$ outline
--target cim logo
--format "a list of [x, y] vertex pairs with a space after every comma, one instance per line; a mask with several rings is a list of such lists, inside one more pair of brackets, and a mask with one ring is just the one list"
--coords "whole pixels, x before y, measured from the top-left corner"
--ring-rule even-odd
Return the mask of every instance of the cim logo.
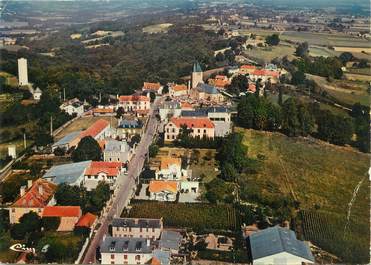
[[11, 248], [8, 248], [14, 251], [19, 252], [31, 253], [35, 254], [35, 249], [33, 248], [28, 248], [23, 244], [17, 243], [19, 244], [15, 244], [9, 247]]

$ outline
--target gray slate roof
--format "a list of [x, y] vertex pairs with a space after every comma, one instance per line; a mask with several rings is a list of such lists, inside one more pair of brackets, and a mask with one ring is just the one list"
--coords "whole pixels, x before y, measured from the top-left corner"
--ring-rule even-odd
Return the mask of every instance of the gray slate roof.
[[186, 117], [207, 117], [207, 110], [205, 109], [199, 109], [195, 110], [182, 110], [181, 112], [181, 116]]
[[67, 144], [73, 140], [80, 135], [81, 131], [74, 131], [76, 132], [72, 132], [68, 134], [55, 143], [54, 142], [53, 147], [56, 146], [66, 145]]
[[121, 120], [118, 127], [121, 128], [139, 128], [143, 127], [139, 124], [138, 120]]
[[294, 231], [284, 228], [277, 226], [265, 229], [251, 235], [250, 236], [250, 243], [251, 253], [254, 260], [276, 254], [286, 252], [291, 254], [305, 259], [314, 262], [314, 258], [307, 244], [297, 239]]
[[54, 166], [47, 171], [43, 176], [42, 178], [47, 178], [47, 179], [51, 178], [51, 181], [56, 184], [60, 184], [64, 183], [71, 184], [75, 183], [84, 173], [86, 168], [89, 167], [92, 161], [88, 160], [89, 161], [85, 161], [74, 163], [64, 164], [62, 165]]
[[139, 238], [119, 237], [115, 237], [107, 236], [103, 241], [100, 246], [100, 251], [103, 253], [152, 253], [152, 240], [149, 246], [147, 244], [147, 240], [144, 238]]
[[178, 250], [182, 239], [182, 235], [179, 232], [164, 230], [161, 235], [160, 242], [160, 248]]
[[114, 218], [112, 221], [112, 226], [115, 227], [129, 227], [156, 228], [161, 228], [161, 220], [159, 219], [136, 218]]
[[201, 83], [200, 82], [197, 86], [197, 89], [202, 92], [204, 92], [208, 94], [218, 94], [219, 92], [215, 87], [207, 84]]
[[[105, 147], [104, 152], [126, 152], [130, 150], [130, 148], [127, 142], [126, 142], [112, 139], [107, 141]], [[120, 148], [123, 146], [123, 149]]]

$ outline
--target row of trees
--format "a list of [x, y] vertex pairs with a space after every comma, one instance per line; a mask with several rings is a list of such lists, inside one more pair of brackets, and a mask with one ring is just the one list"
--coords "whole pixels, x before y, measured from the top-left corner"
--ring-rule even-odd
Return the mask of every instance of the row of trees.
[[180, 132], [177, 138], [174, 142], [174, 145], [177, 146], [187, 148], [216, 148], [220, 145], [221, 139], [220, 137], [209, 138], [207, 137], [199, 138], [201, 137], [194, 137], [191, 135], [192, 129], [187, 128], [185, 124], [181, 126]]
[[[310, 135], [337, 145], [354, 144], [362, 151], [369, 151], [369, 131], [368, 118], [369, 108], [364, 107], [359, 104], [355, 104], [351, 113], [352, 117], [335, 114], [329, 111], [320, 110], [318, 104], [307, 104], [300, 101], [295, 98], [289, 98], [280, 105], [273, 104], [264, 97], [258, 97], [254, 95], [247, 95], [241, 99], [238, 105], [238, 110], [237, 121], [240, 126], [246, 128], [250, 128], [259, 130], [280, 131], [289, 136], [306, 136]], [[352, 137], [355, 132], [357, 140], [353, 142]]]

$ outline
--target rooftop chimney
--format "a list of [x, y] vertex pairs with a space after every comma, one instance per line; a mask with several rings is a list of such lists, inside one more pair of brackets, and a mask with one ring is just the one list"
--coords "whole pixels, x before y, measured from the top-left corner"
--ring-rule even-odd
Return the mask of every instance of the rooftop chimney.
[[25, 194], [26, 186], [21, 186], [20, 189], [20, 195], [22, 198]]
[[28, 189], [32, 187], [33, 180], [32, 182], [31, 178], [30, 180], [27, 180], [27, 187]]

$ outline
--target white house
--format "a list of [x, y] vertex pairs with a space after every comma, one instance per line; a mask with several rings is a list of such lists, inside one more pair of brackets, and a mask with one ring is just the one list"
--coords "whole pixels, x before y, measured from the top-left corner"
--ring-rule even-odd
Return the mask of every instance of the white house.
[[150, 100], [148, 97], [139, 95], [130, 95], [128, 96], [120, 96], [119, 99], [118, 107], [122, 107], [126, 113], [127, 112], [144, 111], [148, 111], [150, 108]]
[[153, 256], [152, 251], [154, 247], [153, 243], [150, 239], [129, 237], [116, 237], [106, 236], [100, 246], [101, 260], [101, 264], [145, 264], [149, 263]]
[[111, 187], [113, 189], [117, 179], [124, 170], [122, 166], [123, 164], [119, 162], [109, 162], [97, 161], [93, 161], [90, 165], [86, 170], [84, 176], [84, 180], [83, 184], [86, 188], [89, 191], [96, 188], [100, 181], [103, 182], [108, 183]]
[[69, 100], [60, 105], [60, 109], [64, 111], [70, 115], [76, 114], [77, 116], [81, 116], [84, 112], [84, 107], [83, 103], [76, 98]]
[[32, 95], [33, 95], [33, 99], [36, 100], [40, 100], [42, 95], [42, 91], [38, 86], [36, 89], [31, 91]]
[[304, 242], [297, 239], [294, 231], [277, 226], [265, 229], [252, 234], [248, 238], [248, 253], [254, 265], [264, 265], [268, 264], [277, 265], [300, 265], [304, 263], [309, 264], [313, 264], [315, 260], [308, 245]]
[[181, 112], [181, 103], [176, 101], [165, 101], [159, 108], [159, 114], [161, 121], [167, 121], [170, 115], [172, 118], [172, 116], [179, 117]]
[[149, 186], [150, 200], [165, 201], [175, 201], [178, 190], [179, 182], [175, 181], [154, 180], [151, 180]]
[[103, 155], [104, 161], [109, 162], [116, 162], [127, 163], [131, 158], [134, 152], [134, 150], [130, 148], [130, 147], [126, 141], [120, 141], [112, 139], [111, 139], [106, 142], [105, 147], [103, 151]]
[[182, 170], [181, 167], [181, 158], [167, 157], [161, 157], [159, 169], [155, 172], [155, 176], [156, 180], [180, 180], [181, 178], [182, 177], [187, 175], [187, 174], [186, 170]]

